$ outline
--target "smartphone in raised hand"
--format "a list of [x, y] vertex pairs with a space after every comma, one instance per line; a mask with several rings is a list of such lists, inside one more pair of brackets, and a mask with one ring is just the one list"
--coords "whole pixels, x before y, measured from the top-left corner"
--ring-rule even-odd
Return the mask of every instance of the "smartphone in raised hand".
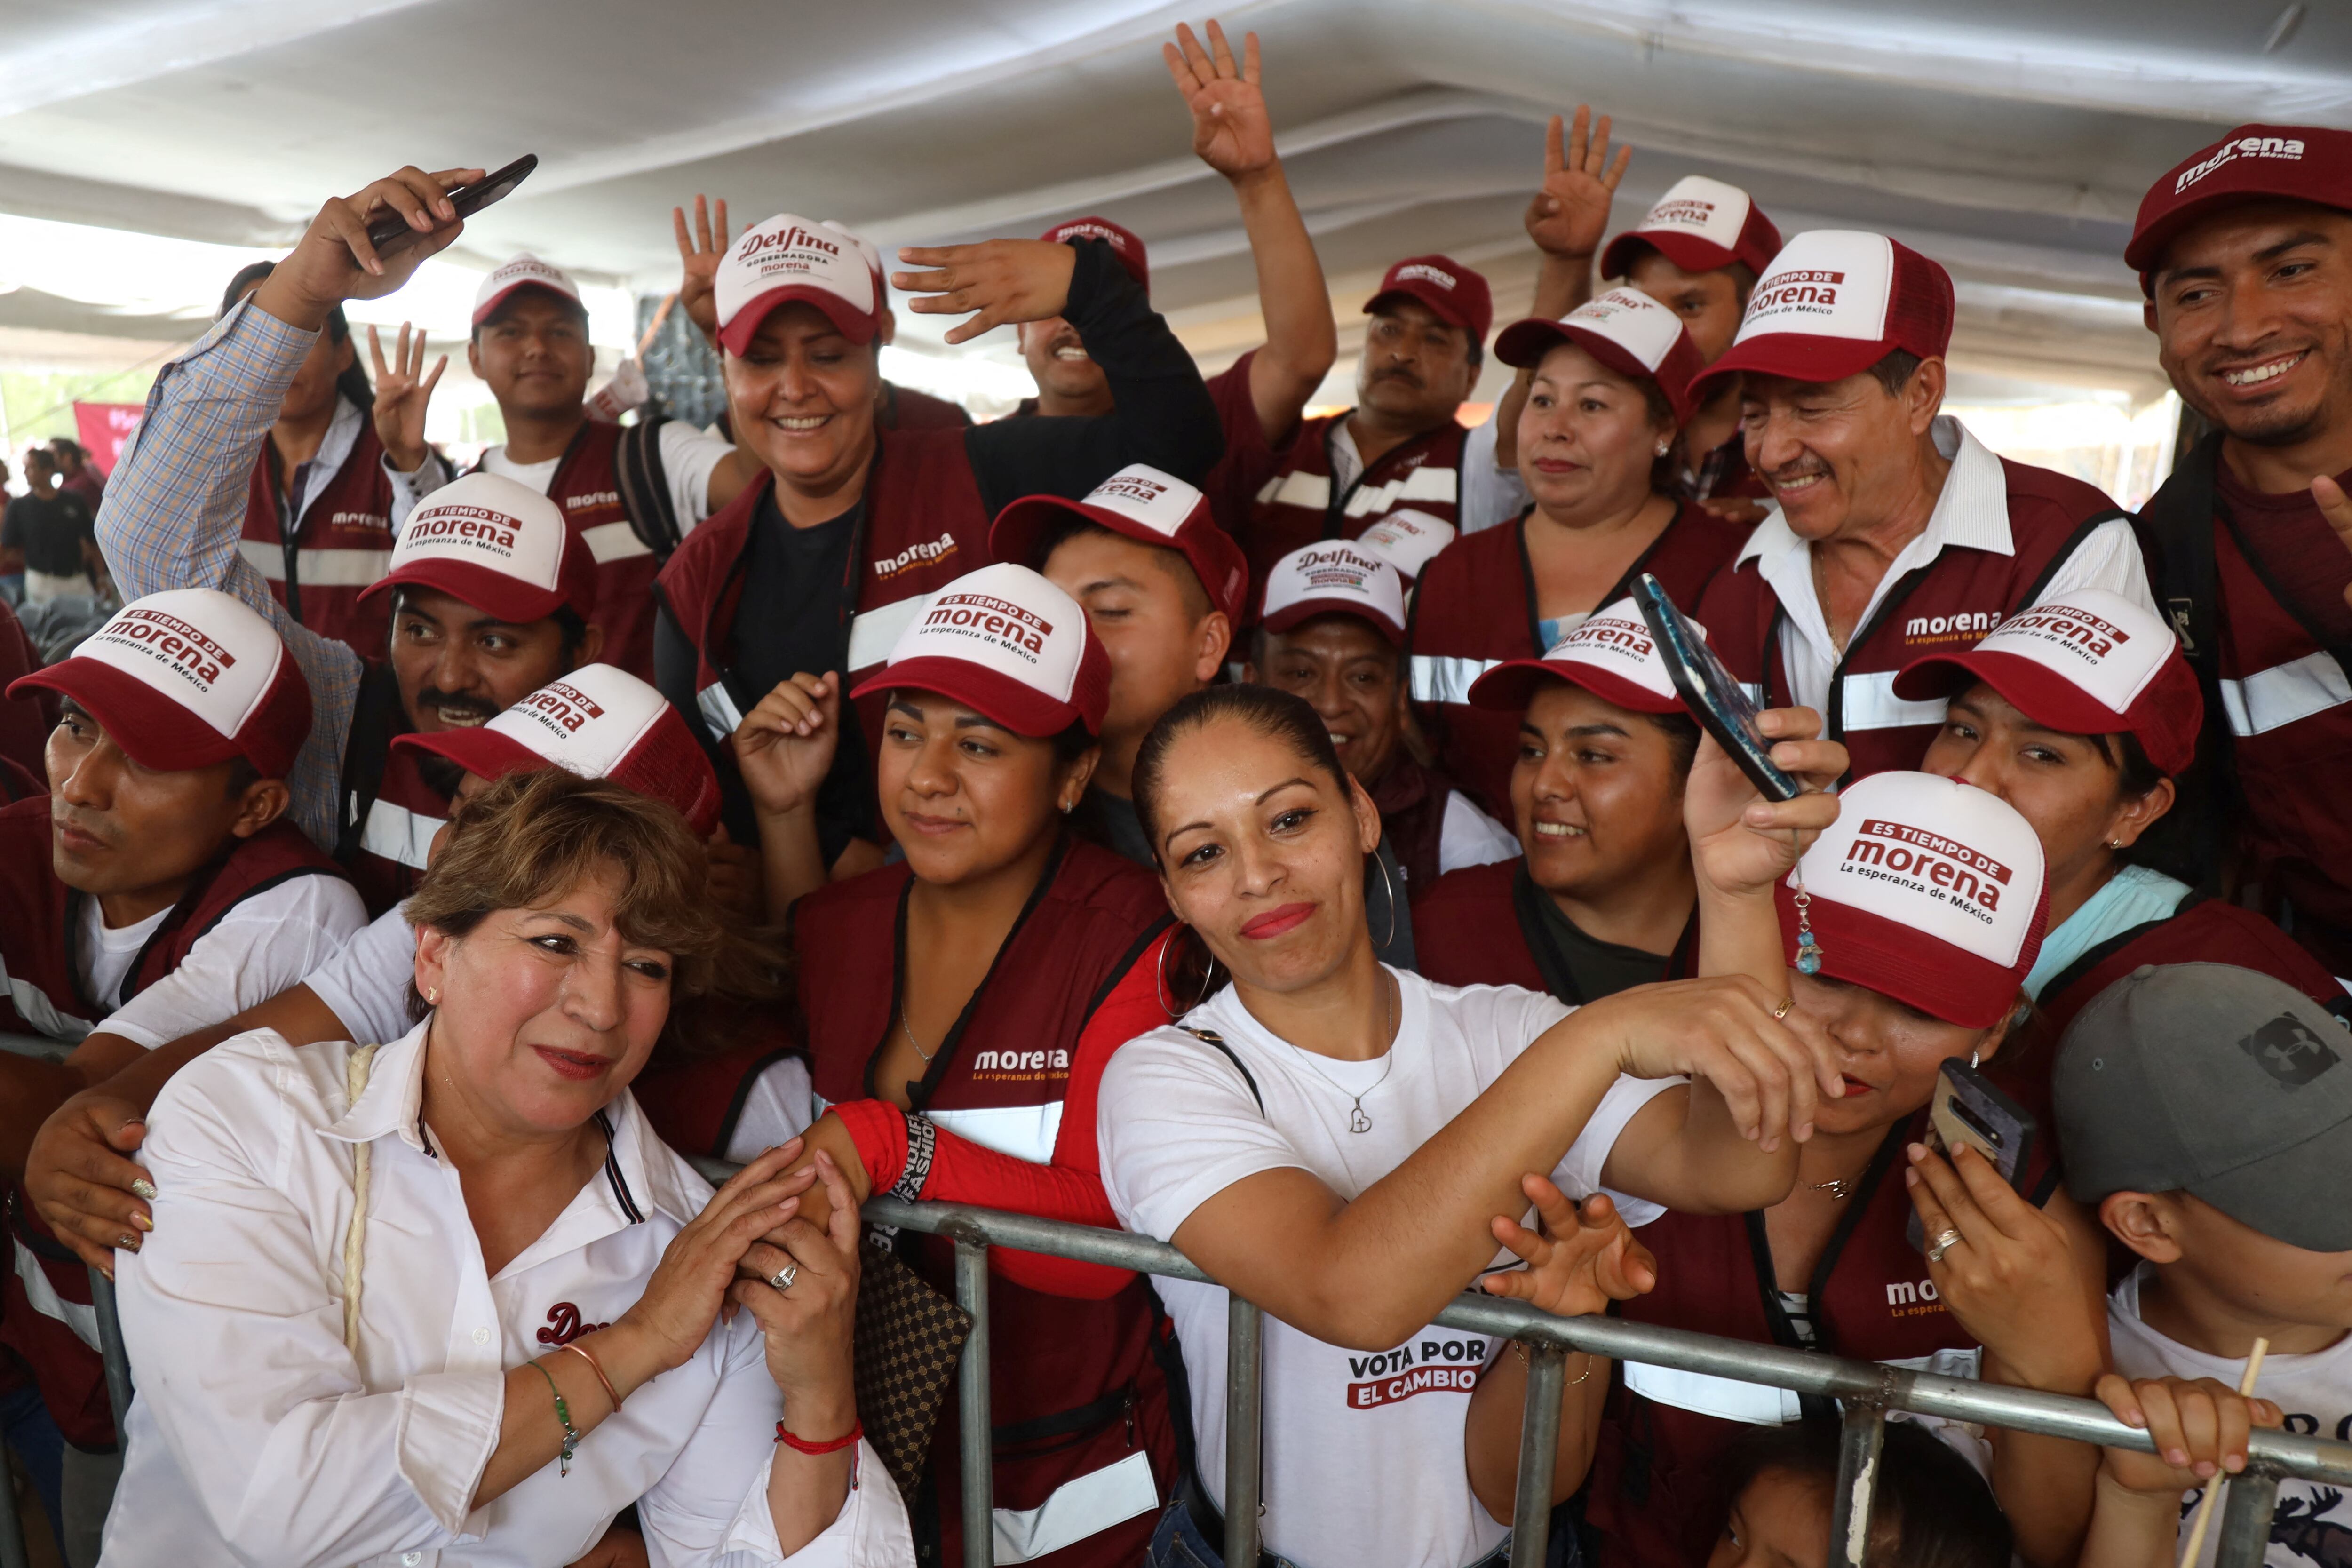
[[[536, 154], [528, 154], [475, 182], [452, 188], [446, 194], [460, 221], [507, 196], [535, 170], [538, 161]], [[367, 231], [369, 240], [380, 256], [397, 250], [421, 235], [396, 211], [373, 222]]]
[[1632, 596], [1657, 644], [1662, 660], [1685, 709], [1744, 773], [1767, 800], [1787, 801], [1804, 792], [1800, 781], [1770, 760], [1770, 743], [1761, 733], [1757, 721], [1760, 710], [1743, 686], [1735, 679], [1652, 574], [1643, 573], [1632, 587]]

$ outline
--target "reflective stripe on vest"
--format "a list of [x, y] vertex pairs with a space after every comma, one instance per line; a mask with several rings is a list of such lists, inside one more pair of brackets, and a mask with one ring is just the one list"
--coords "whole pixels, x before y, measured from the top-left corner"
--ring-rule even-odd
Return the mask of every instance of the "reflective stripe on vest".
[[95, 1025], [57, 1010], [45, 991], [29, 982], [8, 974], [4, 963], [0, 963], [0, 981], [5, 981], [9, 999], [19, 1017], [48, 1038], [77, 1043], [89, 1034]]
[[96, 1314], [94, 1306], [64, 1301], [58, 1294], [35, 1254], [20, 1240], [14, 1240], [14, 1268], [34, 1310], [65, 1324], [93, 1352], [100, 1350]]
[[1485, 673], [1503, 661], [1456, 657], [1417, 655], [1411, 659], [1412, 695], [1414, 701], [1466, 704], [1471, 685]]
[[405, 867], [420, 870], [425, 869], [433, 837], [446, 819], [425, 816], [379, 797], [372, 804], [362, 834], [362, 847], [367, 852]]
[[[1793, 1391], [1633, 1362], [1623, 1363], [1624, 1383], [1631, 1391], [1657, 1403], [1744, 1425], [1781, 1425], [1801, 1419], [1801, 1397]], [[1981, 1349], [1946, 1349], [1925, 1355], [1881, 1362], [1880, 1365], [1966, 1380], [1981, 1378]]]
[[[297, 550], [296, 553], [297, 579], [306, 586], [365, 587], [376, 582], [389, 570], [391, 551], [329, 548]], [[285, 554], [278, 546], [247, 538], [238, 541], [243, 558], [271, 583], [281, 583], [285, 574]]]
[[2347, 684], [2343, 668], [2330, 653], [2323, 649], [2239, 679], [2221, 679], [2218, 685], [2232, 733], [2242, 738], [2262, 734], [2352, 701], [2352, 685]]
[[1942, 723], [1947, 710], [1947, 700], [1912, 700], [1898, 698], [1892, 689], [1897, 670], [1847, 673], [1841, 683], [1843, 729], [1849, 733], [1860, 731], [1899, 728]]
[[650, 555], [654, 552], [638, 536], [632, 524], [625, 520], [594, 525], [582, 530], [579, 535], [588, 546], [594, 561], [600, 565], [624, 559]]
[[[985, 1108], [933, 1109], [925, 1112], [937, 1125], [997, 1152], [1041, 1165], [1052, 1164], [1065, 1103], [1057, 1099], [1042, 1104]], [[1000, 1053], [981, 1050], [975, 1054], [971, 1071], [1009, 1070], [992, 1059]], [[1058, 1053], [1040, 1052], [1041, 1057]], [[1008, 1058], [1022, 1054], [1006, 1052]]]
[[924, 594], [857, 612], [852, 619], [846, 658], [848, 670], [854, 672], [886, 663], [900, 635], [929, 607], [933, 595]]
[[1129, 1520], [1156, 1510], [1161, 1504], [1147, 1452], [1138, 1449], [1111, 1465], [1076, 1478], [1055, 1489], [1038, 1508], [1023, 1510], [998, 1508], [993, 1510], [993, 1561], [999, 1564], [1027, 1563]]
[[[1402, 503], [1436, 501], [1451, 505], [1455, 501], [1458, 479], [1456, 468], [1422, 466], [1385, 483], [1360, 485], [1349, 497], [1342, 512], [1350, 519], [1385, 512]], [[1256, 499], [1262, 504], [1296, 506], [1318, 511], [1328, 510], [1333, 488], [1330, 475], [1294, 472], [1280, 473], [1262, 486]]]

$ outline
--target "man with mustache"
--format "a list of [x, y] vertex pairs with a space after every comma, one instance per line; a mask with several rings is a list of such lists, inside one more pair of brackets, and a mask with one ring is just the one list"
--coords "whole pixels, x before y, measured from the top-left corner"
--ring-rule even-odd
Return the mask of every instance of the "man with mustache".
[[1740, 418], [1748, 463], [1767, 483], [1775, 505], [1728, 569], [1717, 574], [1696, 613], [1728, 668], [1772, 706], [1813, 707], [1853, 757], [1849, 778], [1916, 767], [1943, 721], [1942, 700], [1901, 700], [1892, 690], [1895, 673], [1924, 653], [1967, 648], [2023, 606], [2080, 587], [2101, 587], [2149, 605], [2146, 571], [2126, 516], [2096, 489], [2064, 475], [1994, 457], [1953, 418], [1940, 415], [1954, 311], [1953, 284], [1941, 266], [1883, 235], [1816, 229], [1790, 239], [1756, 286], [1735, 345], [1692, 383], [1691, 398], [1703, 403], [1724, 378], [1741, 375]]
[[[47, 792], [0, 808], [0, 1030], [41, 1036], [73, 1048], [60, 1062], [0, 1053], [0, 1177], [18, 1177], [40, 1122], [64, 1100], [191, 1026], [215, 1022], [298, 980], [363, 923], [360, 900], [331, 862], [287, 819], [289, 771], [312, 723], [305, 677], [267, 619], [237, 598], [205, 587], [152, 594], [125, 606], [67, 659], [13, 682], [8, 695], [54, 694], [65, 706], [46, 746]], [[15, 1258], [0, 1304], [0, 1343], [31, 1369], [59, 1436], [65, 1499], [47, 1497], [53, 1520], [79, 1521], [86, 1489], [102, 1489], [114, 1433], [98, 1350], [71, 1326], [89, 1312], [87, 1270], [28, 1216], [10, 1192]]]
[[2343, 781], [2352, 755], [2352, 133], [2317, 127], [2243, 124], [2158, 178], [2144, 198], [2124, 260], [2139, 273], [2162, 363], [2180, 397], [2217, 429], [2183, 458], [2145, 512], [2163, 568], [2159, 592], [2207, 694], [2200, 768], [2185, 782], [2185, 807], [2207, 853], [2261, 890], [2269, 911], [2339, 976], [2352, 975], [2352, 836], [2343, 808]]
[[[410, 891], [456, 784], [389, 751], [395, 734], [476, 726], [555, 676], [599, 657], [604, 640], [593, 616], [593, 560], [554, 502], [511, 479], [470, 474], [434, 493], [406, 521], [386, 574], [366, 592], [394, 595], [388, 655], [376, 662], [296, 624], [237, 547], [254, 450], [318, 334], [344, 300], [387, 293], [460, 231], [445, 193], [470, 172], [407, 169], [323, 206], [298, 244], [258, 287], [157, 378], [136, 439], [115, 473], [97, 533], [117, 581], [131, 596], [197, 585], [229, 592], [269, 619], [307, 679], [316, 710], [309, 739], [286, 774], [293, 822], [347, 867], [375, 913]], [[403, 218], [415, 237], [380, 256], [365, 229], [389, 214]]]

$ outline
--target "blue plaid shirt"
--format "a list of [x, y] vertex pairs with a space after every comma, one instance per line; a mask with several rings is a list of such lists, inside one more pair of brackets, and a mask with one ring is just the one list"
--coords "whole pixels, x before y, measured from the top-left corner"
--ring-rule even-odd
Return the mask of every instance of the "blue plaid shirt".
[[242, 557], [239, 543], [257, 447], [317, 335], [280, 322], [247, 300], [159, 374], [134, 438], [109, 481], [96, 524], [98, 542], [125, 600], [171, 589], [203, 586], [231, 593], [269, 618], [307, 679], [312, 700], [312, 728], [287, 779], [292, 796], [291, 817], [316, 844], [331, 850], [336, 840], [342, 762], [362, 671], [362, 660], [348, 646], [303, 628], [287, 614], [258, 571]]

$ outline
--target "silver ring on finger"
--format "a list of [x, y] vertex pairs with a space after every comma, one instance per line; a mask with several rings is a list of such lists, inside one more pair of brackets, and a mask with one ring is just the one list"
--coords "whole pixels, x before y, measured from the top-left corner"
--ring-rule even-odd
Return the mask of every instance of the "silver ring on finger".
[[790, 1263], [768, 1279], [768, 1282], [780, 1292], [788, 1291], [796, 1279], [798, 1268], [797, 1263]]
[[1964, 1238], [1957, 1229], [1948, 1227], [1937, 1234], [1926, 1256], [1930, 1264], [1939, 1263], [1949, 1249], [1962, 1242]]

